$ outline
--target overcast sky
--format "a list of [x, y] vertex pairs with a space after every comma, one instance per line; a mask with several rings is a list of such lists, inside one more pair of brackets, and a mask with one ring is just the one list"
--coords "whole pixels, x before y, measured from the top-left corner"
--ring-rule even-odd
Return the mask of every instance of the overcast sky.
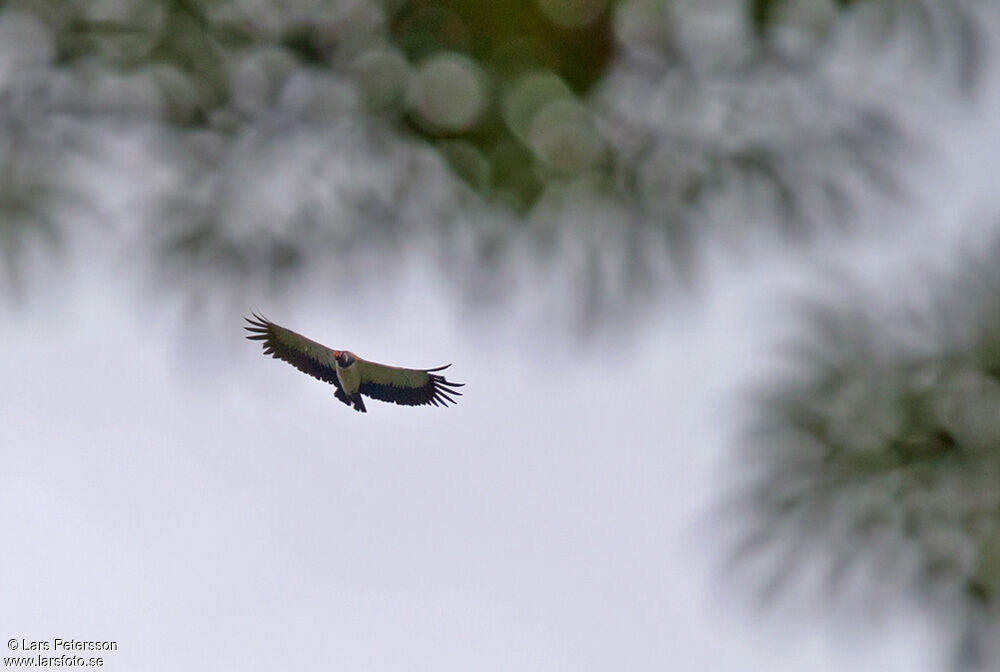
[[877, 638], [820, 620], [796, 621], [794, 610], [758, 613], [721, 571], [719, 528], [710, 511], [723, 494], [736, 387], [758, 368], [775, 280], [795, 273], [768, 271], [719, 280], [694, 304], [651, 321], [629, 348], [604, 342], [567, 351], [566, 336], [496, 320], [468, 323], [436, 287], [416, 277], [383, 312], [373, 301], [337, 300], [320, 291], [293, 308], [261, 306], [272, 318], [329, 344], [385, 361], [422, 366], [453, 362], [452, 377], [468, 385], [457, 408], [404, 408], [373, 402], [364, 416], [334, 400], [331, 388], [259, 353], [259, 345], [244, 340], [236, 311], [218, 339], [231, 354], [200, 353], [202, 336], [139, 304], [138, 296], [90, 264], [66, 285], [14, 311], [0, 324], [2, 397], [0, 496], [3, 505], [0, 633], [8, 637], [114, 639], [121, 649], [108, 657], [109, 669], [601, 670], [626, 669], [914, 670], [930, 650], [916, 617], [880, 626]]

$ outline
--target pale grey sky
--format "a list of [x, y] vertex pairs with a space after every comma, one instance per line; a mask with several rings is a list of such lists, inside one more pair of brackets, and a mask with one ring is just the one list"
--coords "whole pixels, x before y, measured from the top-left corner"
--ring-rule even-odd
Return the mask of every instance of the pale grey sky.
[[334, 311], [321, 291], [285, 314], [269, 309], [270, 316], [317, 339], [389, 361], [423, 366], [452, 360], [454, 379], [467, 382], [467, 394], [454, 409], [404, 408], [373, 402], [367, 415], [354, 413], [333, 398], [331, 388], [259, 353], [259, 345], [244, 340], [235, 311], [219, 341], [235, 352], [225, 365], [199, 371], [199, 339], [141, 322], [129, 292], [113, 287], [111, 275], [88, 266], [52, 310], [43, 302], [29, 304], [0, 325], [7, 356], [0, 359], [4, 390], [0, 424], [3, 560], [0, 632], [8, 637], [115, 639], [121, 649], [108, 657], [108, 669], [177, 670], [354, 669], [377, 670], [803, 670], [913, 670], [927, 653], [918, 624], [893, 627], [858, 644], [815, 621], [806, 627], [785, 616], [759, 617], [721, 580], [718, 537], [708, 513], [722, 493], [733, 385], [751, 371], [762, 344], [761, 307], [775, 283], [771, 272], [720, 281], [685, 315], [655, 319], [632, 348], [616, 352], [601, 344], [547, 358], [546, 351], [566, 345], [517, 339], [520, 326], [459, 320], [439, 289], [416, 280], [400, 293], [392, 315], [347, 300]]

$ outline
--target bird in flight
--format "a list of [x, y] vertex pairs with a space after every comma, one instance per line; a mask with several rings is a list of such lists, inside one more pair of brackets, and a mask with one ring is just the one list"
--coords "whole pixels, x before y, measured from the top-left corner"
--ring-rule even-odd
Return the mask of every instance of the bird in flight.
[[440, 372], [451, 364], [430, 369], [413, 369], [389, 366], [365, 360], [347, 350], [334, 350], [274, 323], [256, 313], [252, 313], [254, 319], [246, 318], [248, 339], [262, 341], [263, 352], [289, 363], [299, 370], [336, 387], [335, 397], [360, 412], [367, 412], [362, 395], [402, 405], [426, 405], [445, 406], [456, 403], [454, 396], [462, 396], [457, 389], [465, 384], [448, 381]]

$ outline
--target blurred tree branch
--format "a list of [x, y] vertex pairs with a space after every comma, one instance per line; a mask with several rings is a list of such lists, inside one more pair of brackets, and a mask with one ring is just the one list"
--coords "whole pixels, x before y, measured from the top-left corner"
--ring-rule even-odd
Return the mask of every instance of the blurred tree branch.
[[798, 336], [785, 348], [780, 363], [781, 373], [754, 393], [752, 420], [744, 438], [744, 480], [727, 509], [739, 531], [732, 558], [733, 569], [753, 576], [765, 600], [800, 586], [804, 574], [815, 577], [810, 586], [825, 604], [845, 593], [871, 611], [912, 598], [928, 603], [959, 644], [957, 660], [987, 666], [997, 655], [992, 634], [1000, 614], [1000, 397], [1000, 276], [994, 261], [1000, 242], [968, 254], [949, 276], [941, 278], [918, 301], [882, 303], [863, 294], [801, 305]]
[[[794, 235], [857, 220], [867, 198], [901, 194], [900, 158], [906, 141], [881, 90], [849, 89], [831, 75], [831, 63], [858, 68], [855, 45], [838, 46], [836, 35], [918, 18], [920, 41], [938, 46], [942, 62], [958, 52], [975, 55], [963, 6], [929, 12], [920, 1], [909, 11], [888, 0], [844, 4], [843, 26], [805, 22], [796, 2], [744, 4], [741, 0], [631, 0], [564, 3], [518, 0], [497, 4], [444, 0], [381, 3], [373, 0], [301, 0], [264, 4], [241, 0], [133, 0], [84, 4], [57, 0], [9, 0], [0, 7], [0, 31], [11, 47], [0, 56], [0, 94], [19, 125], [39, 129], [58, 119], [78, 137], [67, 145], [89, 148], [94, 163], [145, 191], [145, 208], [134, 214], [154, 268], [166, 280], [218, 273], [221, 287], [244, 287], [250, 279], [284, 288], [301, 275], [339, 265], [358, 269], [357, 247], [384, 251], [362, 257], [380, 267], [404, 250], [428, 250], [438, 266], [485, 276], [457, 284], [480, 287], [473, 296], [500, 295], [511, 278], [535, 272], [526, 260], [537, 257], [542, 270], [561, 264], [592, 292], [568, 310], [596, 322], [609, 307], [656, 295], [649, 289], [692, 272], [699, 240], [767, 228]], [[560, 258], [523, 253], [537, 241], [596, 234], [584, 244], [604, 259], [600, 264], [564, 264]], [[25, 148], [21, 171], [40, 174], [32, 165], [64, 164], [63, 148], [42, 143]], [[77, 202], [114, 198], [83, 181], [61, 180]], [[25, 213], [41, 213], [50, 190], [28, 190], [15, 199]], [[71, 214], [38, 225], [51, 239], [62, 239]], [[141, 136], [142, 158], [108, 140]], [[886, 22], [853, 15], [885, 2]], [[768, 16], [767, 39], [753, 39], [756, 16]], [[586, 213], [568, 206], [567, 193], [593, 205]], [[473, 241], [467, 246], [449, 243], [459, 228]], [[147, 185], [139, 177], [144, 170], [166, 176]], [[535, 248], [557, 253], [574, 247], [569, 243]], [[884, 31], [867, 45], [875, 59]], [[615, 219], [579, 225], [580, 219], [608, 215]], [[8, 224], [26, 232], [23, 216]], [[657, 250], [659, 256], [634, 254], [640, 248]]]

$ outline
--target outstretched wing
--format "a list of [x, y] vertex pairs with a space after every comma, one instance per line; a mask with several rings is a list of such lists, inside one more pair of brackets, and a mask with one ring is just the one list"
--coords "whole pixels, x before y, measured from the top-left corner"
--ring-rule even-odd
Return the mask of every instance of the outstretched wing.
[[465, 384], [448, 381], [443, 375], [434, 372], [446, 369], [451, 364], [431, 369], [413, 369], [394, 367], [359, 359], [357, 361], [361, 378], [359, 392], [376, 399], [403, 405], [422, 405], [429, 404], [445, 406], [457, 403], [453, 396], [462, 396], [457, 389]]
[[262, 341], [263, 352], [291, 364], [298, 369], [318, 379], [332, 384], [341, 389], [334, 365], [333, 350], [286, 328], [277, 325], [254, 312], [253, 319], [245, 318], [248, 326], [243, 327], [249, 332], [248, 339]]

